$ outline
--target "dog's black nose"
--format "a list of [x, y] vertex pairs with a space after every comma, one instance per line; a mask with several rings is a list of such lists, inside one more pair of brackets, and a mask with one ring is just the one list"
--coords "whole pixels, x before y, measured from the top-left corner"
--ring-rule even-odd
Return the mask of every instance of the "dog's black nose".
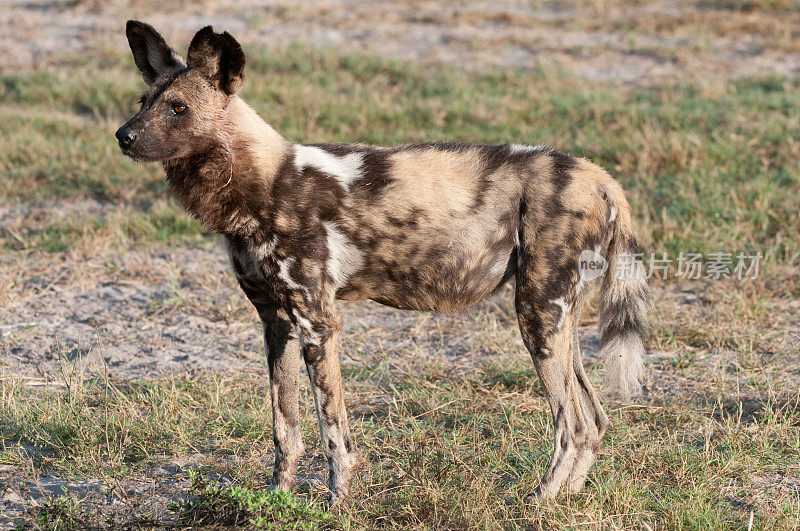
[[128, 128], [123, 127], [118, 130], [115, 135], [119, 142], [120, 146], [126, 148], [131, 146], [138, 136]]

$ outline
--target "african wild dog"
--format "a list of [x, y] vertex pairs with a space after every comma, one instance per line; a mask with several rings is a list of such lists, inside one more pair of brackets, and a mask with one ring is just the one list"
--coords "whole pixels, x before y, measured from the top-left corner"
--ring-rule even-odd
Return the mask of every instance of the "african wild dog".
[[[555, 424], [554, 454], [536, 494], [551, 499], [564, 486], [572, 492], [582, 487], [609, 422], [581, 364], [577, 332], [579, 313], [595, 277], [602, 277], [599, 327], [609, 375], [623, 394], [636, 392], [643, 354], [642, 335], [649, 294], [640, 263], [622, 264], [636, 252], [629, 207], [619, 184], [593, 163], [548, 148], [511, 145], [420, 144], [386, 148], [360, 144], [294, 144], [283, 138], [237, 96], [244, 79], [245, 54], [232, 36], [205, 27], [193, 37], [185, 63], [150, 25], [130, 20], [126, 32], [135, 62], [149, 87], [139, 112], [115, 133], [124, 154], [141, 161], [162, 161], [169, 185], [180, 203], [208, 228], [224, 235], [237, 280], [263, 322], [270, 375], [275, 449], [274, 487], [290, 489], [303, 448], [299, 426], [299, 379], [301, 354], [313, 389], [324, 451], [329, 460], [332, 501], [346, 495], [356, 456], [344, 404], [336, 341], [342, 322], [334, 300], [370, 299], [397, 308], [443, 312], [467, 309], [515, 277], [519, 328], [545, 389]], [[577, 263], [586, 251], [604, 257], [605, 272], [585, 276]]]

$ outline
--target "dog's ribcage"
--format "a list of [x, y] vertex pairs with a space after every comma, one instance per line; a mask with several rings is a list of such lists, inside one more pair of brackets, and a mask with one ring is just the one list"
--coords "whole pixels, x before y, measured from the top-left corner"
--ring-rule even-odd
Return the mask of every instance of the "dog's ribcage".
[[516, 149], [512, 146], [467, 146], [436, 144], [387, 149], [359, 145], [295, 146], [291, 168], [278, 178], [272, 228], [251, 238], [228, 239], [233, 266], [241, 281], [278, 297], [286, 290], [333, 295], [341, 299], [370, 299], [399, 308], [444, 311], [464, 309], [490, 294], [512, 274], [516, 266], [522, 176], [529, 170], [525, 160], [536, 150]]

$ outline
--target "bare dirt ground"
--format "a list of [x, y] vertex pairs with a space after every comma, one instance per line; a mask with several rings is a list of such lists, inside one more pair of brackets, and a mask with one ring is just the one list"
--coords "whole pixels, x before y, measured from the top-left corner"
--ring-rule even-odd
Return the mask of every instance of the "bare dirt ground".
[[[593, 81], [650, 85], [701, 77], [711, 82], [758, 74], [796, 74], [800, 72], [799, 11], [778, 18], [759, 11], [731, 10], [725, 3], [671, 2], [518, 2], [505, 0], [445, 3], [428, 1], [305, 1], [196, 2], [173, 0], [162, 2], [82, 1], [4, 0], [0, 5], [0, 67], [4, 72], [55, 67], [72, 55], [99, 50], [128, 50], [123, 33], [124, 19], [139, 18], [150, 22], [183, 49], [195, 30], [206, 23], [232, 32], [246, 45], [279, 47], [299, 43], [404, 60], [447, 63], [463, 67], [557, 68]], [[135, 379], [176, 371], [239, 368], [263, 372], [261, 333], [254, 313], [241, 295], [230, 272], [221, 244], [211, 246], [121, 253], [109, 250], [88, 258], [77, 251], [54, 264], [33, 253], [0, 265], [0, 280], [14, 296], [0, 307], [0, 377], [24, 377], [32, 386], [58, 385], [64, 370], [107, 371], [112, 378]], [[507, 291], [468, 314], [445, 317], [391, 310], [373, 303], [343, 304], [345, 351], [359, 351], [360, 358], [343, 360], [351, 365], [387, 356], [401, 370], [409, 370], [419, 358], [465, 369], [493, 359], [525, 358]], [[142, 503], [165, 507], [187, 488], [183, 467], [203, 461], [202, 454], [162, 465], [163, 470], [113, 487], [93, 478], [73, 481], [51, 476], [20, 480], [20, 471], [0, 466], [0, 525], [9, 525], [34, 504], [67, 488], [113, 511], [134, 511]], [[117, 206], [87, 201], [0, 207], [0, 225], [24, 223], [29, 227], [72, 216], [100, 216]], [[679, 376], [677, 353], [656, 349], [650, 352], [647, 388], [650, 402], [700, 384]], [[784, 345], [783, 351], [799, 348], [800, 306], [791, 304], [769, 310], [785, 317], [763, 332]], [[698, 296], [673, 287], [656, 289], [657, 299], [677, 307], [694, 305]], [[723, 348], [698, 359], [712, 372], [733, 373]], [[587, 366], [594, 363], [598, 344], [590, 315], [582, 335]], [[764, 479], [770, 488], [797, 489], [797, 478]], [[796, 382], [800, 375], [795, 367], [786, 376]], [[20, 453], [37, 451], [17, 444]]]
[[[107, 253], [82, 260], [64, 260], [57, 263], [43, 262], [36, 256], [25, 257], [4, 271], [5, 278], [19, 286], [0, 313], [3, 360], [2, 372], [24, 375], [34, 381], [46, 382], [49, 375], [60, 375], [62, 366], [74, 362], [93, 372], [108, 372], [115, 378], [154, 377], [172, 371], [260, 366], [264, 358], [259, 319], [242, 295], [230, 271], [223, 244], [207, 248], [182, 248], [159, 251], [130, 251], [123, 253]], [[473, 367], [475, 357], [501, 354], [480, 346], [480, 338], [467, 330], [475, 315], [442, 317], [394, 310], [374, 303], [342, 303], [345, 320], [344, 337], [366, 333], [376, 344], [365, 355], [369, 356], [381, 349], [391, 351], [415, 343], [429, 360], [458, 358], [459, 362]], [[457, 345], [449, 345], [442, 331], [435, 331], [438, 321], [446, 321], [447, 335], [460, 337]], [[502, 297], [488, 305], [508, 304]], [[513, 322], [513, 311], [508, 306], [506, 317]]]

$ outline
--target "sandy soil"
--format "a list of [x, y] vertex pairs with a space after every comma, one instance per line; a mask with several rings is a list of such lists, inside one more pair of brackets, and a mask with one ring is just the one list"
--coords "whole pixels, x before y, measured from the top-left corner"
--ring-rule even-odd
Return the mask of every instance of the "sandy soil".
[[[92, 372], [107, 372], [115, 379], [153, 377], [169, 372], [243, 367], [258, 368], [263, 364], [262, 335], [257, 315], [242, 294], [231, 272], [221, 239], [207, 246], [128, 251], [94, 250], [86, 257], [78, 251], [45, 260], [36, 253], [21, 255], [0, 265], [0, 271], [9, 288], [0, 310], [0, 375], [25, 375], [33, 385], [59, 378], [64, 365]], [[475, 321], [488, 314], [508, 329], [502, 339], [521, 348], [508, 290], [483, 304], [477, 311], [450, 316], [400, 311], [369, 302], [341, 303], [345, 318], [344, 347], [357, 347], [366, 357], [404, 349], [412, 344], [424, 349], [427, 359], [454, 360], [464, 367], [473, 367], [482, 357], [503, 354], [499, 350], [487, 351], [482, 334], [474, 329]], [[101, 218], [123, 207], [93, 200], [68, 203], [51, 202], [0, 207], [0, 223], [31, 228], [92, 216]], [[446, 340], [451, 337], [459, 338], [452, 344]]]
[[[175, 249], [153, 252], [138, 251], [121, 254], [106, 254], [77, 262], [43, 263], [35, 256], [18, 265], [24, 269], [24, 277], [12, 301], [0, 311], [0, 350], [3, 354], [3, 366], [0, 373], [24, 375], [34, 380], [60, 374], [60, 366], [77, 364], [91, 372], [108, 372], [114, 378], [154, 377], [165, 372], [259, 366], [264, 361], [259, 319], [243, 297], [230, 272], [226, 255], [221, 245], [210, 249]], [[437, 321], [446, 323], [447, 335], [457, 335], [474, 317], [467, 313], [454, 316], [438, 316], [393, 310], [374, 303], [341, 303], [346, 322], [343, 336], [368, 334], [387, 351], [411, 342], [426, 349], [426, 357], [459, 358], [462, 364], [474, 366], [474, 356], [486, 354], [475, 341], [461, 341], [456, 345], [447, 345], [435, 330]], [[436, 343], [444, 344], [439, 349], [427, 335], [436, 332]], [[502, 296], [486, 305], [507, 303]]]

